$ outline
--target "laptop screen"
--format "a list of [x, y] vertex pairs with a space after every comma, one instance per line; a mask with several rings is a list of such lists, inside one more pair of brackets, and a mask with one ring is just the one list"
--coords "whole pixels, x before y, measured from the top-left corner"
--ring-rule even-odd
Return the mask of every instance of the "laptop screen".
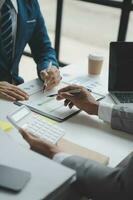
[[109, 91], [133, 91], [133, 42], [111, 42], [110, 45], [110, 51], [109, 68]]

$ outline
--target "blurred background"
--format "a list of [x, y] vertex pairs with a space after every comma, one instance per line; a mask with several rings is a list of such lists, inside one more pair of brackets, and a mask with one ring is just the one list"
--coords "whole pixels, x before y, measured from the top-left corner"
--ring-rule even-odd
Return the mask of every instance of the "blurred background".
[[[52, 46], [56, 49], [57, 57], [61, 66], [65, 66], [67, 64], [80, 62], [88, 58], [89, 53], [96, 52], [103, 54], [108, 61], [109, 47], [109, 43], [112, 41], [132, 41], [133, 33], [133, 0], [38, 0], [41, 8], [52, 44]], [[36, 77], [36, 69], [35, 64], [31, 58], [30, 51], [28, 45], [25, 50], [25, 56], [23, 56], [21, 63], [20, 72], [26, 81], [32, 79]], [[28, 67], [30, 70], [30, 74], [24, 74], [25, 70]]]

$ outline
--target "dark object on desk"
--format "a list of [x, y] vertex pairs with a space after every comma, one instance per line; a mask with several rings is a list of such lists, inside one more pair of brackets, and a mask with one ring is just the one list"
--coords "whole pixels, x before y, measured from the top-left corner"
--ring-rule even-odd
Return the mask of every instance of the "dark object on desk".
[[0, 165], [0, 188], [5, 189], [11, 190], [12, 191], [17, 192], [21, 191], [29, 180], [30, 180], [31, 176], [30, 172], [25, 171], [18, 169], [10, 167], [4, 165]]
[[116, 167], [125, 168], [128, 164], [131, 158], [132, 156], [133, 158], [133, 152], [132, 152], [126, 156]]
[[110, 49], [109, 68], [109, 86], [108, 90], [109, 90], [111, 96], [115, 102], [116, 103], [133, 103], [133, 78], [132, 74], [133, 70], [133, 58], [132, 54], [133, 50], [133, 42], [111, 42], [110, 45]]

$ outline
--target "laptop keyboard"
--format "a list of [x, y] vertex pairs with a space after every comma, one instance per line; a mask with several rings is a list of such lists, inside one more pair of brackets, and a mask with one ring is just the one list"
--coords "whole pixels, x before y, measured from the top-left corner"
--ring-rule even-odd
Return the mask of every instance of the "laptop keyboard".
[[133, 103], [133, 93], [115, 93], [115, 95], [119, 100], [121, 103]]

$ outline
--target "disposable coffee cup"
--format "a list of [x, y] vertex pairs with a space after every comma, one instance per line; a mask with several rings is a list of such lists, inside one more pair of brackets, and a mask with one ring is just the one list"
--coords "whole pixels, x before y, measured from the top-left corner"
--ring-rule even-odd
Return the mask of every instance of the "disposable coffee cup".
[[104, 57], [102, 55], [94, 54], [90, 54], [88, 58], [88, 73], [94, 75], [100, 75], [102, 68]]

